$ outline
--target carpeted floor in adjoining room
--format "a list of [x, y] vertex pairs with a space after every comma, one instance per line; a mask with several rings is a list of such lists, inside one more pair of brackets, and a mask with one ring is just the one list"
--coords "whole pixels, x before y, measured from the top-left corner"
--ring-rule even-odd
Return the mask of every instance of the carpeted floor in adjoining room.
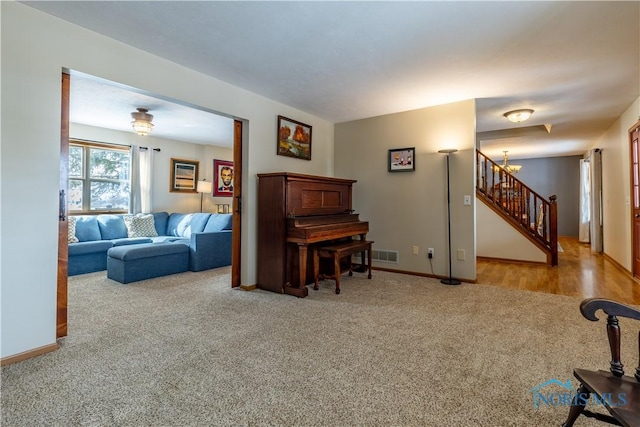
[[[2, 368], [2, 426], [75, 426], [213, 426], [224, 425], [351, 426], [558, 426], [565, 420], [569, 408], [544, 404], [534, 410], [533, 389], [550, 379], [571, 380], [573, 389], [578, 385], [572, 375], [573, 367], [607, 369], [609, 357], [603, 322], [591, 323], [580, 316], [577, 298], [471, 284], [450, 287], [432, 279], [375, 271], [371, 280], [360, 274], [342, 277], [342, 294], [334, 295], [332, 281], [321, 281], [321, 288], [303, 299], [261, 291], [247, 292], [229, 288], [229, 268], [186, 273], [124, 285], [107, 279], [103, 272], [69, 278], [69, 334], [58, 351]], [[624, 343], [623, 355], [636, 355], [632, 338]], [[593, 420], [581, 418], [576, 426], [600, 426]], [[553, 385], [546, 392], [565, 392]], [[627, 322], [621, 318], [623, 333]]]

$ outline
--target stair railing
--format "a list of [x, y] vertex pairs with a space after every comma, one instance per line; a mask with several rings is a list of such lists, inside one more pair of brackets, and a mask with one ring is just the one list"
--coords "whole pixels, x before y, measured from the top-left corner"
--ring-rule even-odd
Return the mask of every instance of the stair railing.
[[557, 198], [554, 194], [547, 199], [541, 196], [498, 164], [487, 157], [480, 151], [476, 149], [476, 194], [484, 200], [486, 204], [535, 244], [547, 253], [548, 263], [554, 266], [558, 263], [557, 204]]

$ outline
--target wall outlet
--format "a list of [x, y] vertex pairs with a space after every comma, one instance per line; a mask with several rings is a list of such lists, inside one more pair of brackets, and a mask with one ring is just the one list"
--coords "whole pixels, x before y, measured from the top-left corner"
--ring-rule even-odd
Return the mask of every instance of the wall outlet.
[[427, 253], [428, 258], [430, 259], [434, 257], [434, 248], [428, 248]]
[[419, 246], [415, 245], [413, 247], [413, 255], [418, 255], [419, 253]]

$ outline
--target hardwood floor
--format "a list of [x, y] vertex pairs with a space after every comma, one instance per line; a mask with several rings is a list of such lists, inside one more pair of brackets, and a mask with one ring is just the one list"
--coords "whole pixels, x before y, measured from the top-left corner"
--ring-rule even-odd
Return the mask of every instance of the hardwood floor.
[[564, 251], [559, 254], [559, 265], [555, 267], [522, 263], [510, 263], [498, 260], [477, 259], [477, 283], [495, 285], [505, 287], [572, 296], [577, 296], [582, 298], [599, 297], [615, 300], [627, 304], [640, 305], [640, 284], [634, 280], [617, 266], [602, 255], [592, 253], [589, 245], [579, 242], [576, 238], [560, 237], [559, 242]]

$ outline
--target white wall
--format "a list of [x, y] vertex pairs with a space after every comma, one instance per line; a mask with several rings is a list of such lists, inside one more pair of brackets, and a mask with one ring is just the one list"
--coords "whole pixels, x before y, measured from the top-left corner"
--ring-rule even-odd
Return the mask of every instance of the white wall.
[[630, 272], [632, 267], [632, 255], [630, 187], [630, 163], [629, 130], [640, 118], [640, 96], [591, 147], [602, 149], [602, 166], [603, 180], [602, 184], [603, 204], [603, 249], [606, 254]]
[[[236, 87], [66, 22], [16, 2], [0, 2], [2, 59], [1, 64], [1, 140], [0, 201], [2, 208], [0, 223], [1, 249], [0, 273], [2, 335], [0, 357], [5, 357], [55, 343], [56, 284], [61, 85], [61, 73], [64, 68], [82, 72], [245, 120], [243, 153], [244, 159], [243, 182], [244, 186], [242, 224], [242, 284], [256, 283], [256, 173], [281, 170], [321, 175], [333, 175], [333, 124], [327, 121]], [[305, 161], [276, 155], [276, 130], [278, 113], [313, 126], [312, 161]], [[38, 197], [24, 196], [27, 188], [39, 188]], [[73, 335], [73, 323], [68, 328]]]
[[[160, 152], [153, 152], [152, 211], [183, 212], [198, 212], [200, 208], [200, 194], [170, 192], [170, 164], [171, 158], [187, 159], [199, 162], [199, 180], [205, 179], [213, 183], [213, 159], [233, 161], [233, 149], [209, 145], [204, 145], [156, 137], [151, 134], [145, 137], [141, 137], [132, 132], [125, 132], [78, 124], [70, 123], [70, 138], [74, 138], [92, 141], [125, 145], [137, 145], [152, 148], [160, 148]], [[231, 204], [231, 197], [213, 197], [213, 193], [203, 194], [203, 212], [216, 212], [216, 204]], [[234, 123], [230, 121], [230, 127]]]
[[[370, 232], [367, 238], [375, 241], [373, 248], [400, 251], [400, 264], [373, 263], [377, 266], [405, 271], [443, 276], [448, 276], [447, 238], [446, 156], [437, 152], [441, 149], [456, 148], [461, 151], [451, 155], [451, 189], [452, 247], [453, 251], [452, 270], [454, 277], [472, 280], [476, 278], [475, 247], [475, 102], [472, 100], [338, 124], [335, 131], [335, 176], [359, 180], [353, 187], [354, 208], [361, 218], [370, 222]], [[388, 149], [416, 147], [415, 172], [387, 172]], [[435, 249], [432, 271], [425, 252], [429, 246]], [[456, 259], [456, 249], [464, 249], [466, 257], [464, 261]], [[463, 205], [464, 194], [471, 196], [472, 206]], [[413, 255], [413, 245], [419, 247], [420, 255]]]
[[523, 261], [546, 263], [547, 259], [546, 254], [537, 247], [501, 217], [488, 207], [481, 201], [477, 199], [476, 212], [476, 222], [478, 225], [476, 232], [477, 236], [477, 256], [484, 257], [508, 260]]

